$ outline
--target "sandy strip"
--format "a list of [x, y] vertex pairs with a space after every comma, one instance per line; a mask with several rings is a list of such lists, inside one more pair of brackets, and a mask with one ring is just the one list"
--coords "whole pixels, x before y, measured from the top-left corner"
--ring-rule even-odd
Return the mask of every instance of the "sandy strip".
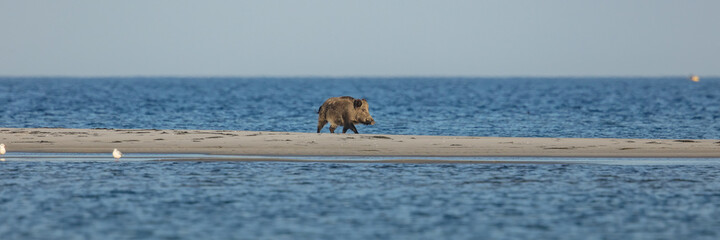
[[98, 153], [111, 152], [114, 147], [126, 153], [193, 153], [235, 155], [288, 155], [333, 156], [457, 156], [490, 157], [497, 156], [520, 157], [655, 157], [720, 158], [720, 140], [628, 139], [541, 138], [474, 137], [402, 135], [308, 133], [211, 130], [80, 129], [45, 128], [0, 128], [0, 143], [6, 144], [8, 151], [27, 152]]

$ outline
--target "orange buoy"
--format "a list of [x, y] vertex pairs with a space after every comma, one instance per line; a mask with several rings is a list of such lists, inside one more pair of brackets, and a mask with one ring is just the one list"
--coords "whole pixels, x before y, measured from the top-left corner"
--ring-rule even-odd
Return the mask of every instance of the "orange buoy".
[[699, 82], [700, 79], [699, 76], [695, 75], [692, 75], [690, 78], [691, 81], [695, 82]]

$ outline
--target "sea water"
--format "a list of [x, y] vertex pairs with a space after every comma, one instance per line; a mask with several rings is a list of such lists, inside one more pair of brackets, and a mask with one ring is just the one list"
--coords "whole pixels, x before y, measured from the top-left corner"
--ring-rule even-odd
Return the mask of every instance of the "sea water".
[[684, 164], [682, 159], [676, 159], [673, 164], [657, 164], [650, 160], [647, 164], [458, 164], [331, 163], [323, 162], [219, 162], [82, 160], [78, 161], [25, 160], [0, 162], [0, 236], [7, 239], [363, 239], [714, 239], [720, 236], [720, 167], [716, 162]]
[[376, 124], [372, 126], [357, 126], [360, 133], [387, 134], [528, 137], [689, 138], [720, 139], [720, 79], [705, 78], [696, 83], [681, 77], [660, 78], [288, 78], [99, 78], [0, 78], [0, 127], [17, 127], [204, 129], [310, 132], [316, 132], [318, 107], [329, 97], [348, 96], [367, 99]]
[[[0, 239], [8, 239], [332, 239], [538, 239], [717, 239], [720, 235], [720, 167], [717, 159], [588, 159], [523, 158], [516, 164], [503, 157], [493, 164], [407, 164], [334, 162], [319, 157], [317, 162], [195, 162], [182, 159], [204, 157], [195, 155], [128, 155], [121, 161], [95, 154], [16, 153], [11, 151], [0, 159]], [[296, 78], [289, 79], [223, 78], [200, 79], [196, 78], [0, 78], [0, 127], [134, 128], [251, 130], [315, 132], [317, 107], [328, 97], [348, 95], [368, 100], [376, 126], [357, 126], [361, 133], [439, 135], [549, 137], [694, 138], [720, 138], [718, 99], [720, 80], [703, 78], [699, 83], [669, 78]]]

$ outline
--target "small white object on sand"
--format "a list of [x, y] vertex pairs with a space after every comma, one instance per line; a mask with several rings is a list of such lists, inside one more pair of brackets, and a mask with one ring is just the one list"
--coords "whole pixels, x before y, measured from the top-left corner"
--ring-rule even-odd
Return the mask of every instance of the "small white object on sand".
[[5, 144], [0, 144], [0, 155], [4, 155], [6, 153]]
[[114, 158], [117, 160], [121, 158], [122, 156], [122, 152], [120, 152], [116, 147], [113, 151], [113, 153], [112, 153]]

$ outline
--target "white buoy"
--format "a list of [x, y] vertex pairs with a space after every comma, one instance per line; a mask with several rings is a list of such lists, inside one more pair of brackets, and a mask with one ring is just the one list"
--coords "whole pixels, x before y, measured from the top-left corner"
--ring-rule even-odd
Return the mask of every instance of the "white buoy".
[[4, 155], [6, 153], [5, 144], [0, 144], [0, 155]]
[[122, 152], [121, 152], [117, 149], [116, 148], [112, 151], [114, 152], [112, 153], [114, 158], [117, 160], [119, 160], [122, 156]]

